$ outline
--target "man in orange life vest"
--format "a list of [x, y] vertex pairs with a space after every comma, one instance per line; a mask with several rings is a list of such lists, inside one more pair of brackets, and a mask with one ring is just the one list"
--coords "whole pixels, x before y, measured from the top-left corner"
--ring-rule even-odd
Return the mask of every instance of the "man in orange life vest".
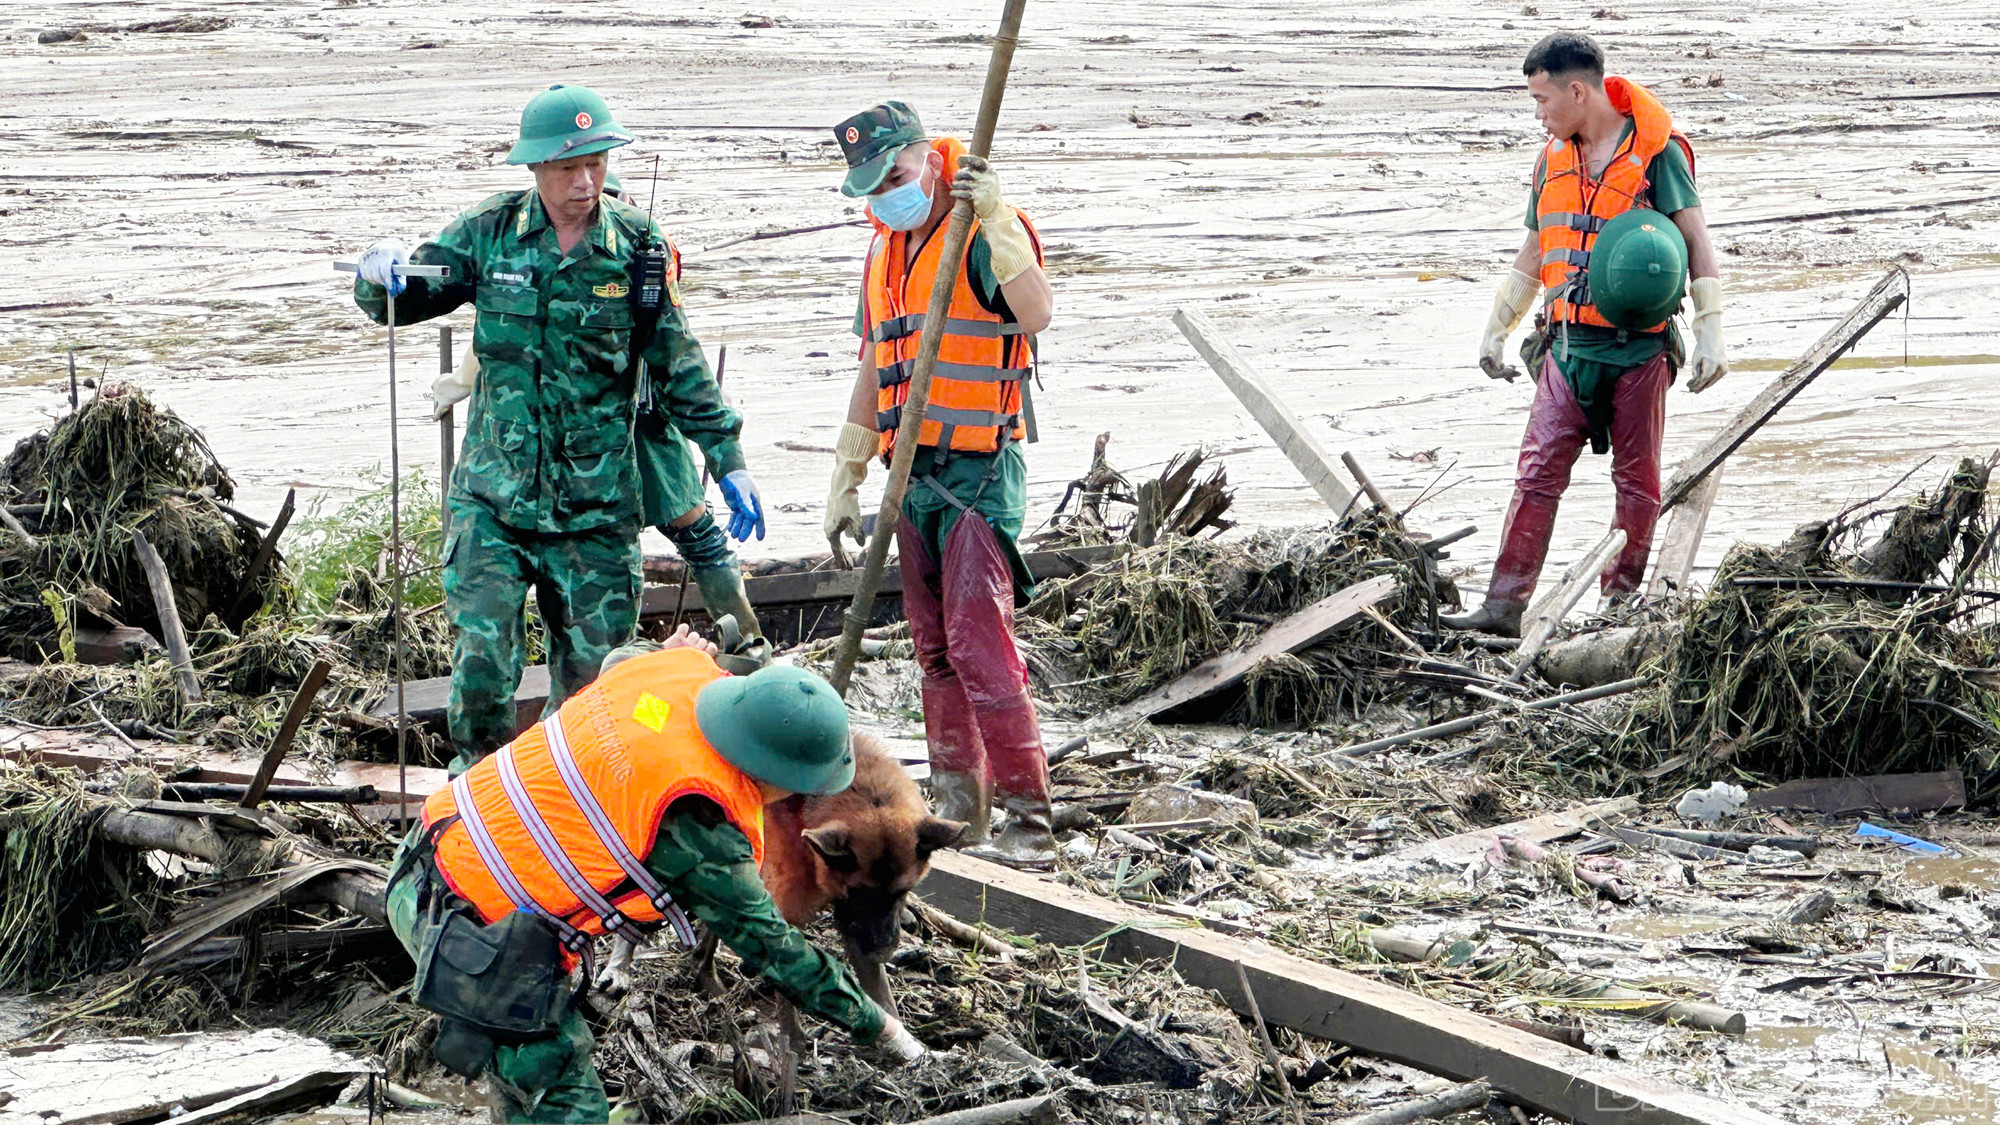
[[[996, 174], [954, 137], [927, 138], [913, 109], [889, 101], [834, 127], [850, 167], [841, 192], [865, 200], [874, 230], [855, 332], [863, 338], [859, 370], [838, 444], [825, 530], [837, 549], [841, 533], [863, 542], [858, 490], [872, 458], [890, 459], [935, 282], [954, 289], [897, 532], [905, 608], [923, 674], [923, 707], [932, 763], [932, 800], [939, 816], [966, 822], [973, 853], [1021, 865], [1042, 866], [1054, 860], [1046, 757], [1023, 663], [1014, 644], [1012, 612], [1033, 585], [1016, 545], [1025, 509], [1024, 409], [1036, 335], [1049, 325], [1053, 299], [1033, 225], [1002, 199]], [[963, 261], [942, 263], [945, 223], [955, 198], [971, 201], [976, 221]], [[1010, 819], [989, 843], [989, 807], [996, 796]]]
[[1519, 458], [1515, 491], [1484, 603], [1476, 612], [1444, 619], [1446, 625], [1518, 636], [1522, 613], [1543, 566], [1560, 498], [1585, 440], [1599, 453], [1612, 449], [1617, 526], [1628, 535], [1623, 552], [1602, 578], [1603, 594], [1618, 600], [1636, 591], [1644, 575], [1660, 505], [1660, 459], [1667, 389], [1681, 363], [1681, 342], [1670, 321], [1642, 331], [1615, 327], [1591, 301], [1587, 265], [1599, 229], [1629, 208], [1647, 208], [1667, 215], [1685, 240], [1694, 339], [1688, 390], [1699, 393], [1727, 372], [1721, 330], [1721, 291], [1715, 256], [1693, 180], [1693, 151], [1656, 98], [1643, 87], [1621, 77], [1605, 77], [1602, 49], [1586, 35], [1556, 32], [1533, 46], [1522, 68], [1549, 138], [1537, 169], [1526, 222], [1530, 231], [1495, 302], [1480, 351], [1480, 367], [1492, 378], [1512, 378], [1520, 373], [1501, 359], [1506, 338], [1545, 287], [1544, 308], [1524, 353], [1536, 374], [1537, 388]]
[[388, 880], [388, 923], [417, 963], [411, 997], [442, 1016], [434, 1055], [456, 1074], [487, 1077], [504, 1121], [605, 1122], [610, 1109], [590, 1056], [594, 1038], [574, 1003], [568, 974], [601, 933], [628, 937], [662, 925], [691, 947], [693, 915], [796, 1004], [909, 1062], [925, 1049], [861, 990], [851, 973], [784, 921], [759, 875], [766, 803], [798, 793], [839, 793], [856, 771], [844, 705], [824, 679], [791, 667], [768, 667], [743, 677], [725, 675], [712, 658], [713, 648], [682, 628], [663, 648], [613, 663], [549, 717], [477, 763], [425, 802], [421, 824], [402, 845]]

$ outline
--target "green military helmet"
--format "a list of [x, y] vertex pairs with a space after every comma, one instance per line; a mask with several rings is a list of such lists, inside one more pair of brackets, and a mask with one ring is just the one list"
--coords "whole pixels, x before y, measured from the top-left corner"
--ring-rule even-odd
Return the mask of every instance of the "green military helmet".
[[1685, 238], [1672, 221], [1657, 211], [1633, 208], [1609, 220], [1597, 235], [1589, 256], [1589, 300], [1613, 326], [1630, 330], [1648, 330], [1666, 321], [1677, 309], [1685, 292], [1688, 256]]
[[705, 685], [696, 696], [695, 719], [702, 734], [724, 759], [754, 778], [795, 793], [826, 794], [841, 792], [852, 783], [856, 765], [849, 738], [847, 709], [840, 697], [822, 677], [795, 667], [773, 665], [746, 676], [727, 676]]
[[603, 98], [587, 87], [558, 84], [534, 96], [522, 111], [519, 137], [505, 159], [508, 164], [535, 164], [603, 152], [632, 142], [633, 137], [618, 126]]

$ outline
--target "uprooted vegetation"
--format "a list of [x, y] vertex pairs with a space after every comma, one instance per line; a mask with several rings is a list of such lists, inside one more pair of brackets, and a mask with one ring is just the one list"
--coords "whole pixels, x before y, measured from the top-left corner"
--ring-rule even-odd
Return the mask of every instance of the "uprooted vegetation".
[[1992, 465], [1967, 459], [1936, 488], [1897, 507], [1885, 531], [1865, 542], [1860, 520], [1808, 523], [1778, 548], [1739, 544], [1727, 557], [1708, 592], [1679, 615], [1676, 636], [1659, 662], [1660, 682], [1639, 707], [1626, 744], [1647, 767], [1679, 761], [1701, 772], [1730, 771], [1773, 779], [1962, 769], [1971, 783], [1975, 801], [1992, 796], [2000, 784], [2000, 628], [1979, 622], [1981, 606], [1992, 606], [1971, 583], [1993, 567], [1994, 509], [1986, 493]]
[[[34, 540], [0, 532], [0, 630], [11, 656], [33, 664], [0, 685], [0, 717], [55, 728], [114, 722], [128, 736], [191, 741], [225, 750], [270, 743], [292, 693], [316, 661], [327, 660], [333, 669], [299, 737], [299, 755], [320, 768], [342, 758], [381, 758], [393, 755], [393, 737], [363, 709], [387, 688], [394, 657], [387, 480], [379, 478], [339, 508], [318, 497], [253, 580], [249, 573], [267, 529], [229, 505], [235, 486], [195, 429], [132, 386], [108, 388], [43, 433], [22, 441], [6, 462], [0, 494]], [[442, 512], [433, 487], [413, 473], [402, 487], [405, 672], [412, 679], [448, 673], [452, 639], [441, 602]], [[165, 563], [205, 698], [187, 701], [174, 688], [168, 659], [153, 643], [116, 666], [65, 661], [81, 632], [127, 624], [159, 637], [161, 625], [132, 537], [135, 531], [145, 534]], [[443, 749], [419, 732], [412, 760], [438, 761]]]

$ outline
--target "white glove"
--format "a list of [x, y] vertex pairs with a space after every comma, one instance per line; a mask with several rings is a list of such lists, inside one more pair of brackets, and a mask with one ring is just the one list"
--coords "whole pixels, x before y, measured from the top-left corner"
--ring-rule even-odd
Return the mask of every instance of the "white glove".
[[1689, 392], [1699, 393], [1715, 383], [1728, 371], [1722, 336], [1721, 309], [1722, 296], [1719, 278], [1706, 277], [1693, 279], [1688, 287], [1693, 309], [1692, 323], [1694, 338], [1691, 376], [1687, 385]]
[[869, 462], [879, 449], [879, 433], [849, 421], [844, 424], [837, 441], [835, 451], [836, 460], [823, 528], [829, 543], [834, 545], [838, 555], [838, 540], [843, 533], [851, 535], [857, 544], [866, 544], [857, 490], [867, 475]]
[[468, 398], [472, 394], [480, 366], [476, 355], [469, 346], [461, 355], [458, 363], [453, 371], [439, 374], [433, 385], [433, 420], [443, 419], [455, 404]]
[[929, 1055], [929, 1050], [906, 1029], [898, 1018], [890, 1016], [875, 1044], [895, 1059], [897, 1065], [906, 1065], [917, 1061]]
[[409, 251], [401, 239], [385, 238], [372, 245], [360, 258], [358, 273], [361, 279], [387, 289], [391, 295], [401, 295], [406, 285], [406, 279], [391, 272], [393, 266], [406, 265], [410, 262]]
[[959, 167], [951, 187], [954, 198], [971, 201], [991, 254], [991, 263], [996, 280], [1004, 286], [1036, 264], [1032, 242], [1018, 217], [1002, 198], [997, 177], [986, 160], [977, 156], [967, 155], [959, 158]]
[[1516, 269], [1510, 269], [1499, 290], [1480, 346], [1479, 367], [1491, 378], [1512, 380], [1521, 374], [1520, 369], [1505, 364], [1502, 357], [1508, 337], [1518, 325], [1540, 293], [1541, 285], [1538, 279]]

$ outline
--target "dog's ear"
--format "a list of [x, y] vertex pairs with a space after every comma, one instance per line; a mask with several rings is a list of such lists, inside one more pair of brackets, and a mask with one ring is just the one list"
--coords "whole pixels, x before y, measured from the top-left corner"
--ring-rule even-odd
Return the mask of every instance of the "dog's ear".
[[928, 816], [918, 824], [916, 832], [916, 853], [919, 861], [927, 860], [935, 851], [950, 847], [958, 842], [969, 827], [967, 823], [932, 816]]
[[858, 869], [859, 864], [852, 850], [851, 835], [847, 827], [840, 822], [836, 821], [813, 829], [805, 830], [801, 835], [806, 842], [833, 871], [852, 872]]

